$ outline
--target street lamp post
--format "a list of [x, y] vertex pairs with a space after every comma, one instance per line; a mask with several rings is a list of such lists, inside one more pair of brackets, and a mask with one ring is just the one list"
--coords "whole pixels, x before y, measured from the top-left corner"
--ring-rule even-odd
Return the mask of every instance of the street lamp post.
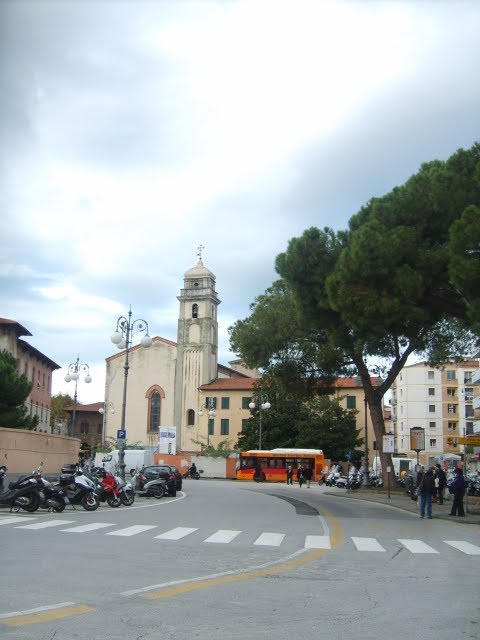
[[365, 395], [364, 400], [364, 414], [365, 424], [364, 428], [365, 432], [364, 442], [365, 444], [364, 459], [363, 465], [364, 469], [362, 487], [369, 487], [369, 460], [368, 437], [367, 412], [368, 405], [367, 401], [367, 397]]
[[[270, 409], [271, 405], [266, 394], [260, 394], [259, 397], [259, 442], [258, 449], [261, 450], [262, 448], [262, 416], [263, 410], [267, 410]], [[256, 408], [256, 404], [253, 401], [249, 403], [249, 408], [252, 410]]]
[[[117, 320], [115, 332], [111, 336], [111, 340], [121, 350], [125, 349], [124, 378], [123, 398], [122, 402], [121, 423], [120, 429], [125, 434], [125, 424], [127, 393], [127, 385], [129, 366], [129, 352], [132, 342], [134, 332], [147, 332], [140, 341], [143, 348], [149, 348], [152, 344], [152, 339], [148, 333], [148, 323], [142, 319], [131, 320], [132, 312], [130, 307], [127, 318], [121, 315]], [[125, 465], [124, 461], [125, 451], [125, 439], [119, 440], [119, 475], [124, 481], [125, 477]]]
[[[213, 398], [208, 398], [206, 404], [202, 405], [198, 413], [200, 417], [204, 415], [203, 409], [206, 409], [209, 419], [216, 417], [216, 412], [214, 406], [214, 402]], [[211, 447], [210, 446], [209, 441], [209, 426], [207, 422], [207, 448]]]
[[107, 411], [114, 415], [115, 411], [113, 402], [105, 402], [103, 407], [98, 408], [98, 412], [103, 415], [102, 428], [101, 446], [104, 447], [105, 437], [106, 419]]
[[73, 380], [75, 381], [74, 402], [74, 406], [72, 418], [68, 431], [68, 435], [72, 438], [75, 434], [76, 409], [77, 405], [77, 393], [78, 379], [79, 381], [81, 371], [86, 372], [84, 380], [87, 384], [92, 382], [92, 377], [90, 376], [89, 365], [79, 363], [79, 356], [77, 356], [76, 362], [68, 364], [67, 373], [64, 378], [67, 383]]

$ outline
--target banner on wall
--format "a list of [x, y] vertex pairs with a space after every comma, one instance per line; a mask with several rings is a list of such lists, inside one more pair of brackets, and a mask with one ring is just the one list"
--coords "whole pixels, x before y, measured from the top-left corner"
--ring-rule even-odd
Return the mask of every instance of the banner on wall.
[[159, 426], [158, 443], [158, 452], [166, 454], [176, 454], [176, 426]]

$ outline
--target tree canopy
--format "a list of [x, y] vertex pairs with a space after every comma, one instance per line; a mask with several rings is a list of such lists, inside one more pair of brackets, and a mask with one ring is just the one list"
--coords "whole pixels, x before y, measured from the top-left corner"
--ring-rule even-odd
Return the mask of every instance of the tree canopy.
[[53, 427], [56, 422], [67, 422], [71, 419], [69, 413], [65, 411], [65, 408], [74, 404], [74, 399], [68, 394], [58, 393], [52, 397], [51, 402], [50, 422], [50, 426]]
[[[439, 362], [459, 354], [465, 355], [472, 346], [473, 331], [478, 333], [480, 223], [478, 213], [480, 202], [480, 145], [476, 144], [469, 150], [460, 150], [445, 162], [435, 161], [426, 164], [402, 186], [379, 198], [374, 198], [351, 218], [348, 229], [336, 232], [329, 228], [311, 228], [289, 242], [287, 251], [277, 256], [275, 267], [281, 279], [251, 304], [251, 315], [230, 328], [231, 347], [251, 366], [303, 380], [324, 379], [347, 373], [360, 376], [374, 427], [377, 446], [381, 447], [384, 426], [382, 398], [412, 353], [422, 354], [432, 362]], [[372, 361], [385, 363], [383, 383], [375, 387], [370, 376]], [[388, 460], [384, 459], [381, 467], [386, 468]]]
[[309, 395], [301, 390], [295, 385], [286, 387], [282, 378], [278, 377], [274, 378], [266, 376], [255, 385], [253, 399], [256, 405], [238, 440], [238, 448], [244, 451], [259, 448], [260, 424], [260, 410], [261, 398], [268, 398], [271, 408], [261, 410], [262, 431], [261, 448], [269, 450], [277, 447], [322, 449], [326, 457], [334, 460], [343, 459], [347, 450], [353, 450], [363, 442], [356, 431], [356, 410], [343, 409], [338, 398], [332, 399], [325, 395]]
[[28, 409], [25, 403], [31, 390], [32, 385], [23, 374], [18, 375], [18, 363], [14, 356], [4, 349], [0, 353], [0, 427], [33, 430], [38, 424], [38, 417], [28, 415]]

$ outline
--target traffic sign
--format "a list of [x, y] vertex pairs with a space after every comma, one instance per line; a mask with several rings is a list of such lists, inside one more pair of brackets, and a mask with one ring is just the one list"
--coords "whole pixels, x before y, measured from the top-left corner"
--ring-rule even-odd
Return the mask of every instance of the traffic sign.
[[462, 444], [473, 446], [480, 446], [480, 436], [467, 436], [462, 438], [458, 438], [458, 442]]
[[455, 446], [461, 444], [469, 446], [480, 446], [480, 436], [468, 436], [464, 437], [447, 437], [447, 444]]
[[126, 440], [126, 430], [117, 430], [117, 440]]

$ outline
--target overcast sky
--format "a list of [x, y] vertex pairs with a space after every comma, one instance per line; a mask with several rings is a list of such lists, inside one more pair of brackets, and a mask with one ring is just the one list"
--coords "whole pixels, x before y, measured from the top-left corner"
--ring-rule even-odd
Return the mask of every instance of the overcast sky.
[[179, 293], [185, 271], [197, 264], [197, 246], [203, 244], [203, 263], [216, 275], [219, 298], [220, 362], [230, 361], [227, 328], [249, 314], [249, 304], [275, 280], [274, 261], [290, 240], [311, 226], [345, 228], [349, 219], [368, 200], [404, 183], [426, 161], [443, 158], [480, 140], [480, 1], [401, 2], [301, 0], [204, 1], [2, 1], [0, 7], [0, 314], [22, 324], [33, 334], [27, 341], [62, 367], [54, 376], [53, 393], [75, 391], [63, 381], [67, 366], [78, 358], [90, 366], [93, 384], [78, 383], [79, 402], [103, 401], [106, 358], [117, 351], [109, 340], [117, 319], [132, 307], [133, 317], [148, 321], [151, 334], [176, 341]]

